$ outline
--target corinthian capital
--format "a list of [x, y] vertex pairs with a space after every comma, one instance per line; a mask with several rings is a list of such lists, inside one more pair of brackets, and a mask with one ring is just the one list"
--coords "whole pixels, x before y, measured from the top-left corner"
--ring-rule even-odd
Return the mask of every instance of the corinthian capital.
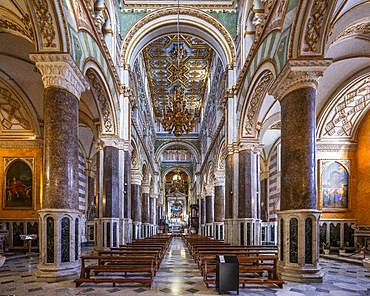
[[35, 62], [37, 67], [41, 74], [44, 87], [45, 88], [54, 86], [63, 88], [67, 90], [73, 94], [79, 99], [81, 97], [81, 93], [86, 90], [89, 89], [89, 85], [82, 74], [72, 58], [69, 54], [64, 54], [45, 53], [41, 54], [30, 54], [30, 59]]
[[305, 88], [313, 88], [317, 90], [318, 80], [323, 74], [326, 68], [332, 63], [332, 59], [308, 60], [292, 59], [294, 60], [289, 60], [269, 90], [269, 94], [273, 95], [277, 100], [281, 100], [289, 93], [298, 89]]

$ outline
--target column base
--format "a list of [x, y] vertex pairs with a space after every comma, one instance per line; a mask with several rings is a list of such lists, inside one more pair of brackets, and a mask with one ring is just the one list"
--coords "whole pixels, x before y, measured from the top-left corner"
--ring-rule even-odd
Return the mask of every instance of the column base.
[[236, 219], [225, 219], [225, 242], [232, 244], [239, 245], [261, 245], [261, 220], [253, 218], [238, 218]]
[[38, 269], [33, 273], [36, 278], [36, 281], [41, 282], [56, 282], [76, 279], [79, 275], [80, 271], [80, 264], [76, 265], [56, 266], [49, 266], [41, 265], [42, 264], [38, 265]]
[[214, 222], [214, 238], [217, 240], [224, 240], [224, 222]]
[[40, 261], [34, 274], [37, 281], [56, 282], [76, 278], [80, 272], [81, 238], [80, 227], [81, 229], [81, 212], [69, 209], [45, 209], [39, 211], [40, 227], [39, 231]]
[[122, 239], [122, 244], [124, 244], [132, 242], [132, 219], [127, 218], [123, 218], [121, 222], [122, 228], [121, 232], [122, 231], [121, 235]]
[[280, 279], [288, 281], [304, 283], [322, 283], [323, 281], [324, 273], [321, 269], [320, 267], [314, 268], [316, 267], [298, 266], [285, 266], [279, 262], [278, 267], [278, 275]]
[[317, 210], [309, 209], [300, 209], [296, 210], [278, 211], [279, 251], [278, 274], [282, 280], [305, 283], [322, 283], [324, 274], [319, 264], [319, 219], [321, 212]]
[[133, 232], [132, 236], [132, 240], [138, 240], [142, 238], [141, 231], [142, 226], [142, 222], [137, 221], [133, 221], [132, 226], [132, 232]]

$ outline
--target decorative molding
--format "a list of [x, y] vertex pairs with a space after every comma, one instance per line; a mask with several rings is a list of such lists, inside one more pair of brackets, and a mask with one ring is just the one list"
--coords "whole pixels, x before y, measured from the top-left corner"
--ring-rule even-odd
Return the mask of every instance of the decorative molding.
[[53, 41], [55, 40], [56, 34], [54, 29], [53, 18], [52, 14], [49, 11], [49, 5], [47, 0], [32, 0], [33, 6], [35, 10], [36, 16], [37, 21], [40, 28], [41, 36], [43, 40], [43, 45], [46, 49], [47, 48], [51, 47], [55, 49], [56, 45]]
[[364, 22], [364, 20], [361, 20], [361, 22], [358, 22], [354, 24], [352, 24], [348, 26], [338, 34], [332, 42], [333, 43], [334, 43], [340, 39], [352, 36], [353, 35], [366, 35], [367, 39], [368, 38], [370, 37], [370, 21]]
[[345, 138], [354, 140], [356, 132], [356, 127], [366, 113], [369, 108], [370, 98], [370, 76], [366, 74], [367, 75], [362, 76], [348, 84], [345, 88], [332, 99], [325, 112], [319, 122], [318, 129], [318, 138], [323, 139]]
[[[123, 63], [128, 63], [124, 59], [128, 46], [136, 32], [142, 27], [147, 24], [153, 20], [164, 16], [173, 15], [178, 15], [178, 8], [172, 8], [162, 10], [160, 11], [156, 11], [142, 18], [133, 28], [128, 34], [123, 44], [121, 57]], [[235, 51], [236, 52], [233, 41], [228, 31], [217, 20], [206, 13], [200, 11], [196, 11], [187, 8], [181, 7], [181, 15], [188, 15], [200, 18], [216, 27], [219, 30], [226, 40], [232, 54], [232, 60], [236, 61]]]
[[257, 142], [248, 142], [242, 141], [239, 143], [239, 147], [238, 151], [249, 150], [251, 150], [253, 153], [258, 154], [261, 152], [265, 145]]
[[244, 120], [244, 126], [242, 130], [242, 136], [255, 136], [259, 129], [258, 129], [256, 121], [258, 117], [260, 107], [266, 94], [268, 88], [273, 80], [273, 74], [269, 71], [263, 73], [257, 81], [256, 81], [254, 90], [252, 96], [248, 102], [245, 110], [247, 110], [246, 118]]
[[316, 148], [317, 152], [337, 152], [335, 153], [342, 152], [356, 152], [357, 150], [357, 143], [320, 143], [320, 142], [316, 144]]
[[0, 140], [0, 148], [18, 148], [16, 149], [23, 148], [43, 148], [43, 140], [38, 139], [36, 140], [17, 140], [11, 139], [13, 140]]
[[215, 181], [214, 186], [225, 186], [225, 171], [219, 171], [215, 172]]
[[317, 89], [318, 84], [318, 80], [323, 74], [326, 68], [332, 63], [332, 59], [305, 60], [293, 59], [288, 61], [283, 69], [268, 92], [278, 100], [281, 101], [286, 95], [295, 90], [302, 88], [312, 88]]
[[304, 48], [304, 52], [316, 52], [317, 48], [316, 46], [322, 37], [322, 31], [326, 28], [323, 25], [325, 19], [324, 15], [328, 12], [329, 0], [315, 0], [312, 5], [309, 18], [307, 22], [307, 29], [305, 34], [304, 41], [306, 45]]
[[279, 121], [273, 124], [269, 127], [269, 130], [281, 130], [281, 121]]
[[86, 75], [89, 80], [91, 87], [91, 89], [97, 102], [99, 103], [100, 109], [100, 114], [103, 120], [102, 131], [103, 134], [110, 134], [114, 133], [114, 124], [113, 113], [110, 106], [109, 101], [109, 95], [100, 78], [93, 69], [87, 69]]
[[34, 61], [36, 65], [42, 76], [42, 80], [45, 88], [52, 87], [61, 87], [74, 94], [79, 100], [82, 92], [89, 89], [89, 85], [82, 74], [77, 66], [69, 54], [64, 54], [44, 53], [42, 54], [30, 54], [30, 59]]
[[128, 151], [130, 146], [130, 143], [121, 138], [115, 136], [109, 137], [104, 136], [99, 138], [100, 143], [101, 147], [105, 148], [106, 147], [112, 147], [117, 148], [121, 150], [125, 150]]

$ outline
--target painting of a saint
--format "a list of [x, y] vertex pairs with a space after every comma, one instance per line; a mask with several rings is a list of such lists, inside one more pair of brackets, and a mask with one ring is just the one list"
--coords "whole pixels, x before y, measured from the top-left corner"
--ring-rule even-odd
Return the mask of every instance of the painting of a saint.
[[32, 207], [32, 171], [28, 164], [20, 159], [14, 160], [16, 161], [11, 162], [6, 171], [6, 190], [4, 200], [4, 208], [13, 208]]
[[332, 209], [344, 209], [348, 207], [348, 172], [344, 166], [337, 162], [333, 162], [324, 169], [322, 176], [322, 207]]

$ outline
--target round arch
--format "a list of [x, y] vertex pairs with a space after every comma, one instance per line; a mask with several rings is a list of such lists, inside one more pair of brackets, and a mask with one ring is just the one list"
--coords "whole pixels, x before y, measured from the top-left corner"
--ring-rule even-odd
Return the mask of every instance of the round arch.
[[109, 89], [108, 84], [104, 78], [102, 70], [94, 60], [88, 60], [84, 67], [83, 73], [87, 78], [90, 82], [91, 88], [92, 93], [93, 91], [96, 106], [98, 111], [101, 127], [101, 135], [118, 135], [118, 129], [117, 116], [114, 101], [118, 101], [113, 98]]
[[194, 156], [196, 159], [196, 163], [199, 164], [200, 162], [200, 154], [196, 147], [189, 143], [178, 141], [172, 141], [174, 142], [169, 142], [165, 143], [158, 147], [158, 148], [155, 154], [155, 159], [157, 162], [160, 156], [164, 151], [170, 147], [175, 146], [179, 146], [187, 148]]
[[165, 8], [154, 12], [141, 19], [131, 30], [127, 35], [123, 43], [122, 51], [122, 59], [123, 63], [133, 65], [136, 58], [142, 48], [154, 39], [177, 31], [177, 20], [181, 28], [181, 33], [185, 33], [199, 37], [209, 44], [219, 55], [224, 65], [232, 64], [236, 59], [235, 45], [232, 37], [224, 26], [219, 21], [208, 14], [198, 10], [187, 8], [181, 8], [181, 13], [178, 20], [178, 12], [177, 8]]

